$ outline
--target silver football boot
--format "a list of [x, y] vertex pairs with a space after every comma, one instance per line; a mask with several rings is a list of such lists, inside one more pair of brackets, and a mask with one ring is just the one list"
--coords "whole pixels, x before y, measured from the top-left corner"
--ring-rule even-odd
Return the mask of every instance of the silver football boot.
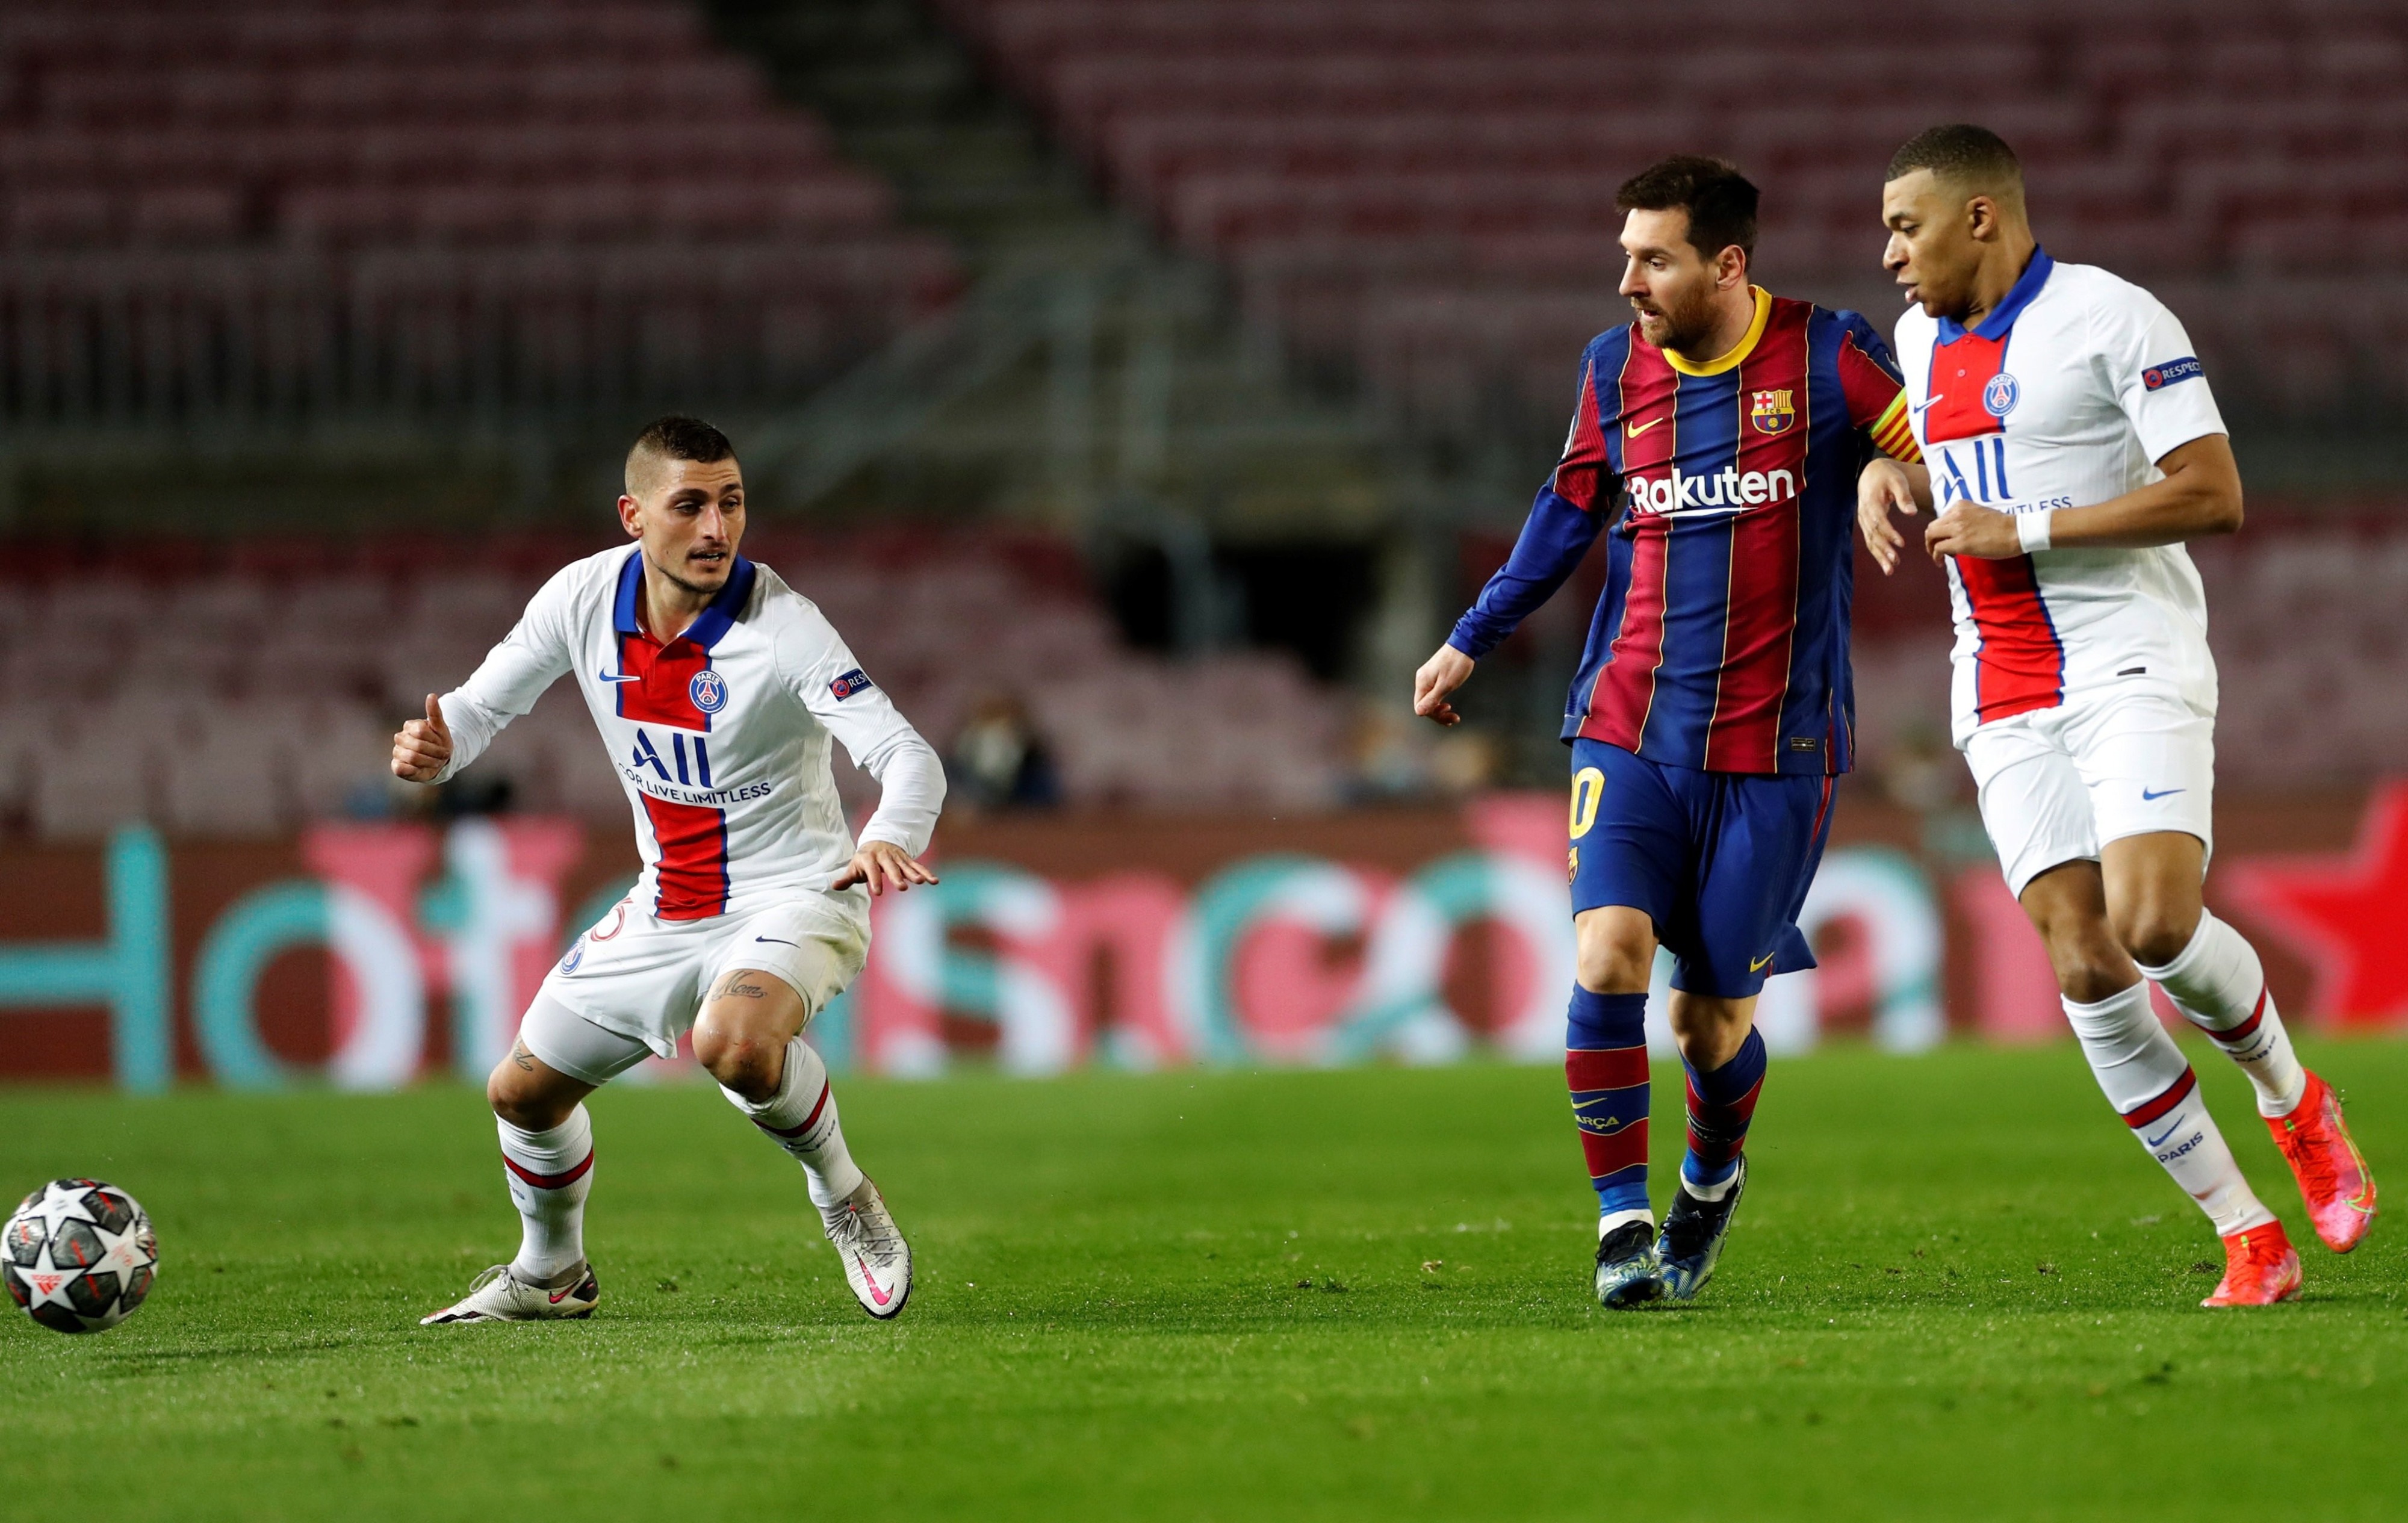
[[867, 1315], [885, 1321], [901, 1313], [911, 1286], [911, 1252], [875, 1185], [865, 1175], [862, 1184], [842, 1201], [822, 1211], [826, 1235], [842, 1260], [848, 1283]]
[[452, 1305], [422, 1318], [421, 1326], [482, 1322], [510, 1322], [588, 1318], [599, 1301], [598, 1283], [589, 1264], [580, 1263], [566, 1276], [566, 1284], [549, 1287], [522, 1278], [509, 1265], [494, 1265], [479, 1275], [466, 1297]]

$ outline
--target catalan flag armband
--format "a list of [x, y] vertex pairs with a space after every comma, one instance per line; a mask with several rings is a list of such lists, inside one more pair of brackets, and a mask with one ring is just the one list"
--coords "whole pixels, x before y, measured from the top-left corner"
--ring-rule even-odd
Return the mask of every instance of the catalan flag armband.
[[1910, 464], [1921, 463], [1921, 457], [1911, 424], [1905, 393], [1901, 390], [1869, 429], [1869, 436], [1876, 447], [1894, 459]]

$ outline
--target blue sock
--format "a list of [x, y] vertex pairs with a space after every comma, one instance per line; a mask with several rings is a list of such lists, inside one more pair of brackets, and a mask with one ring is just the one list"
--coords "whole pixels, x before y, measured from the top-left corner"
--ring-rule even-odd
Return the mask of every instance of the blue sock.
[[1599, 994], [1575, 986], [1569, 1008], [1566, 1068], [1572, 1105], [1591, 1180], [1604, 1216], [1629, 1211], [1648, 1213], [1647, 1179], [1649, 1086], [1644, 1026], [1645, 994]]
[[1726, 1181], [1736, 1171], [1767, 1068], [1766, 1051], [1760, 1033], [1752, 1028], [1738, 1052], [1722, 1066], [1707, 1073], [1686, 1067], [1687, 1143], [1682, 1176], [1692, 1185], [1710, 1188]]

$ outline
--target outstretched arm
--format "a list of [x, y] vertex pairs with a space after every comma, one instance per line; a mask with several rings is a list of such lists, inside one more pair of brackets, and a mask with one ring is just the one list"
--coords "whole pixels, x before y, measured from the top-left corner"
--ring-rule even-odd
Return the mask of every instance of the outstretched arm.
[[420, 783], [441, 783], [473, 762], [512, 719], [525, 713], [570, 664], [566, 615], [579, 567], [571, 567], [555, 575], [531, 600], [518, 623], [460, 687], [444, 696], [427, 695], [424, 718], [408, 720], [395, 735], [391, 767], [395, 776]]
[[1448, 640], [1416, 673], [1414, 712], [1445, 726], [1461, 722], [1446, 697], [1469, 678], [1477, 659], [1486, 654], [1562, 585], [1586, 554], [1603, 525], [1603, 514], [1575, 506], [1551, 488], [1541, 490], [1506, 563], [1490, 578], [1472, 608], [1459, 620]]

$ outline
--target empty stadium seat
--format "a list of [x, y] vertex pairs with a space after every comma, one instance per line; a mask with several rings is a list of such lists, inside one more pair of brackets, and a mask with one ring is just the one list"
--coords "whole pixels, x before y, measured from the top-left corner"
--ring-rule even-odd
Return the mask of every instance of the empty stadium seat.
[[[200, 836], [266, 836], [309, 819], [386, 812], [413, 798], [386, 770], [392, 730], [467, 677], [549, 574], [594, 544], [540, 536], [474, 558], [465, 546], [372, 541], [348, 550], [307, 542], [220, 546], [71, 580], [0, 582], [0, 830], [23, 827], [50, 838], [91, 838], [131, 817]], [[1085, 587], [1075, 553], [1057, 540], [949, 530], [941, 543], [910, 535], [801, 536], [767, 528], [746, 549], [818, 603], [907, 714], [940, 749], [982, 699], [1016, 692], [1037, 716], [1073, 801], [1174, 808], [1327, 806], [1342, 791], [1343, 703], [1284, 655], [1240, 654], [1180, 664], [1129, 651]], [[618, 819], [627, 803], [577, 693], [564, 682], [506, 732], [479, 769], [509, 782], [515, 807]], [[874, 786], [849, 777], [849, 798], [874, 798]]]
[[[447, 403], [553, 409], [565, 400], [626, 409], [693, 392], [701, 373], [641, 352], [656, 330], [683, 324], [755, 398], [799, 394], [912, 318], [951, 298], [960, 279], [941, 242], [897, 228], [889, 188], [837, 159], [823, 123], [774, 102], [760, 69], [714, 43], [697, 8], [680, 0], [618, 0], [593, 6], [515, 0], [468, 7], [423, 0], [320, 7], [251, 0], [205, 7], [123, 0], [22, 0], [0, 14], [0, 425], [183, 420], [182, 411], [258, 411], [265, 397], [366, 412]], [[538, 321], [559, 351], [529, 360], [516, 313], [467, 297], [518, 285], [533, 255], [556, 300]], [[261, 310], [260, 293], [309, 292], [308, 309]], [[451, 266], [394, 261], [425, 249], [452, 251]], [[694, 257], [644, 262], [667, 242]], [[82, 335], [74, 342], [24, 341], [16, 335]]]
[[[1829, 300], [1867, 287], [1879, 259], [1878, 185], [1890, 151], [1935, 121], [1980, 120], [2013, 141], [2028, 167], [2036, 226], [2052, 250], [2147, 281], [2214, 277], [2216, 308], [2302, 229], [2343, 221], [2375, 236], [2328, 241], [2304, 263], [2401, 288], [2391, 227], [2408, 202], [2408, 109], [2394, 86], [2408, 59], [2408, 14], [2376, 0], [2333, 0], [2276, 14], [2253, 0], [2056, 0], [1976, 14], [1927, 7], [1908, 19], [1871, 0], [1741, 1], [1666, 50], [1632, 51], [1612, 13], [1576, 0], [941, 0], [940, 7], [1120, 195], [1179, 240], [1237, 266], [1255, 321], [1275, 325], [1309, 362], [1348, 362], [1396, 411], [1424, 430], [1476, 431], [1484, 396], [1551, 394], [1565, 361], [1535, 345], [1527, 376], [1500, 375], [1515, 344], [1483, 329], [1555, 303], [1607, 309], [1614, 279], [1612, 187], [1670, 151], [1728, 153], [1756, 174], [1767, 194], [1760, 266], [1787, 290]], [[2356, 376], [2399, 371], [2397, 354], [2363, 332], [2294, 345], [2260, 399], [2299, 410], [2321, 405]], [[2242, 369], [2257, 329], [2202, 307], [2180, 308], [2221, 373]]]

